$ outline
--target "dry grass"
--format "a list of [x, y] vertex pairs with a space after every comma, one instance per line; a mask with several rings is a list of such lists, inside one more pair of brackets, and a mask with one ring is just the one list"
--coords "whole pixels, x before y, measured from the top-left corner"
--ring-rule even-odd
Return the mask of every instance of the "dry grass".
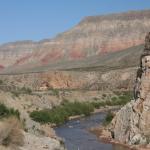
[[21, 129], [22, 129], [20, 122], [16, 117], [12, 117], [5, 119], [0, 122], [0, 150], [10, 150], [8, 149], [14, 150], [18, 150], [19, 148], [20, 145], [21, 147], [24, 143], [24, 137], [23, 133]]
[[18, 150], [20, 149], [15, 149], [17, 148], [13, 149], [9, 147], [1, 146], [0, 145], [0, 150]]

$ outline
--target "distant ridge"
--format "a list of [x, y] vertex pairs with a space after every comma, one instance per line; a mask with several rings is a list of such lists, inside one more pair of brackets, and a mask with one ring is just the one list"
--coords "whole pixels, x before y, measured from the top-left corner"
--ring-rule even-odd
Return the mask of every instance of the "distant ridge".
[[[66, 69], [81, 68], [89, 66], [96, 67], [101, 65], [103, 60], [101, 55], [108, 55], [110, 60], [110, 56], [115, 54], [111, 54], [111, 53], [128, 49], [132, 49], [137, 46], [143, 44], [145, 34], [149, 31], [150, 27], [150, 10], [143, 10], [141, 11], [132, 11], [123, 13], [119, 13], [107, 15], [85, 17], [81, 22], [71, 29], [63, 33], [58, 34], [55, 38], [42, 40], [38, 42], [30, 41], [31, 40], [13, 42], [4, 44], [0, 46], [0, 65], [4, 67], [0, 70], [4, 72], [9, 71], [9, 72], [17, 70], [21, 72], [22, 70], [25, 71], [34, 70], [41, 71], [45, 69], [40, 69], [38, 68], [55, 69]], [[93, 59], [98, 60], [95, 64], [92, 59]], [[110, 64], [113, 65], [114, 61]], [[99, 61], [101, 64], [98, 64]]]

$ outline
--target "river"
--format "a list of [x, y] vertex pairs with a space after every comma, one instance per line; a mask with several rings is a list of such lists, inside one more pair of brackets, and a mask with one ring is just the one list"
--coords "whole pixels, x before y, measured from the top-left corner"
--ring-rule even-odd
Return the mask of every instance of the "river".
[[97, 113], [85, 118], [77, 119], [69, 121], [65, 124], [59, 127], [55, 128], [56, 134], [62, 138], [64, 139], [65, 145], [67, 149], [68, 150], [130, 150], [127, 148], [125, 148], [118, 145], [116, 145], [104, 143], [97, 138], [96, 135], [95, 135], [88, 131], [89, 128], [98, 126], [99, 125], [102, 123], [106, 115], [106, 113]]

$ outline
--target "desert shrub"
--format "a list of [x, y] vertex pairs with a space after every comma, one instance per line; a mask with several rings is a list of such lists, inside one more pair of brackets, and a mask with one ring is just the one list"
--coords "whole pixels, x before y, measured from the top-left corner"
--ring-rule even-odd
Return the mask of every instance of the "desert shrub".
[[113, 101], [115, 101], [119, 98], [115, 97], [112, 97], [111, 100]]
[[122, 94], [122, 91], [113, 91], [113, 93], [117, 95], [117, 96]]
[[19, 119], [20, 118], [20, 114], [18, 110], [14, 110], [13, 108], [7, 108], [4, 104], [0, 104], [0, 119], [11, 116], [15, 116]]
[[103, 124], [106, 125], [110, 123], [114, 117], [114, 114], [110, 111], [109, 111], [106, 116]]
[[117, 97], [112, 97], [111, 100], [101, 101], [97, 102], [93, 102], [90, 104], [92, 104], [94, 108], [99, 109], [100, 107], [109, 106], [115, 106], [124, 105], [128, 103], [131, 99], [132, 98], [128, 96], [130, 95], [121, 95]]
[[49, 87], [48, 90], [51, 91], [52, 95], [59, 97], [59, 91], [61, 91], [61, 89], [56, 89]]
[[92, 104], [84, 102], [80, 103], [82, 102], [78, 102], [70, 103], [69, 102], [64, 104], [64, 108], [67, 112], [69, 115], [70, 116], [84, 114], [85, 115], [89, 115], [90, 113], [90, 112], [94, 111], [94, 108]]
[[0, 85], [4, 84], [3, 83], [3, 80], [0, 80]]
[[133, 91], [123, 91], [122, 95], [126, 96], [126, 98], [131, 99], [133, 98]]
[[59, 90], [57, 89], [52, 89], [53, 95], [58, 96], [59, 96]]
[[106, 105], [105, 101], [100, 101], [102, 102], [94, 102], [90, 103], [92, 104], [94, 108], [99, 109], [101, 107], [107, 106]]
[[114, 91], [112, 92], [118, 96], [124, 95], [125, 96], [131, 99], [133, 98], [133, 91]]
[[131, 91], [115, 91], [114, 93], [118, 96], [114, 97], [111, 98], [113, 105], [124, 105], [130, 101], [131, 101], [132, 98], [133, 100], [133, 92]]
[[16, 149], [24, 144], [24, 136], [21, 129], [22, 129], [20, 121], [15, 117], [10, 117], [6, 119], [1, 121], [0, 124], [0, 145], [6, 147], [10, 148], [12, 150], [16, 150]]
[[30, 113], [30, 117], [35, 121], [42, 123], [48, 123], [48, 122], [57, 124], [58, 125], [63, 123], [68, 120], [70, 116], [81, 115], [82, 115], [82, 114], [86, 116], [90, 115], [91, 112], [95, 110], [94, 109], [93, 105], [89, 103], [85, 103], [75, 102], [74, 103], [66, 102], [67, 103], [62, 104], [64, 105], [58, 106], [50, 110], [48, 109], [43, 110], [39, 111], [34, 111]]
[[31, 94], [32, 92], [32, 90], [30, 88], [26, 87], [22, 87], [20, 90], [20, 92], [27, 94]]
[[102, 94], [103, 99], [104, 98], [108, 96], [106, 94]]
[[58, 124], [56, 125], [61, 124], [68, 120], [69, 117], [72, 116], [78, 115], [82, 115], [82, 114], [86, 116], [90, 115], [90, 113], [94, 111], [94, 108], [99, 109], [100, 107], [111, 106], [124, 105], [131, 100], [131, 94], [127, 92], [123, 92], [125, 93], [119, 93], [117, 97], [112, 97], [112, 99], [111, 100], [101, 101], [96, 101], [91, 103], [85, 102], [74, 102], [72, 103], [67, 101], [69, 100], [64, 100], [61, 104], [61, 105], [54, 108], [50, 110], [51, 109], [46, 109], [38, 111], [34, 111], [30, 113], [30, 117], [35, 121], [42, 123], [49, 123], [47, 122]]
[[96, 101], [98, 101], [100, 99], [96, 97], [92, 98]]
[[61, 103], [61, 105], [66, 105], [64, 104], [69, 103], [69, 100], [65, 98], [61, 98], [63, 99]]
[[26, 87], [21, 87], [23, 88], [19, 88], [16, 90], [12, 90], [11, 92], [15, 97], [19, 97], [20, 94], [31, 94], [32, 92], [32, 90], [31, 89]]
[[10, 92], [14, 95], [12, 96], [19, 97], [20, 92], [18, 91], [12, 91]]

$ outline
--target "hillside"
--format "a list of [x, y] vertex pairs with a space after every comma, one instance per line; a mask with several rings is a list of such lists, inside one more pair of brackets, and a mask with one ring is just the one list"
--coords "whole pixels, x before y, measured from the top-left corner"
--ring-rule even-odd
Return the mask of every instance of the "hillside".
[[[71, 29], [65, 32], [58, 35], [54, 39], [43, 40], [38, 42], [28, 41], [24, 41], [4, 44], [0, 46], [0, 68], [3, 73], [29, 72], [34, 72], [45, 71], [51, 69], [59, 69], [86, 68], [85, 70], [93, 68], [97, 69], [104, 66], [111, 67], [119, 67], [118, 62], [123, 61], [122, 56], [128, 64], [125, 63], [121, 65], [134, 66], [136, 63], [132, 57], [131, 59], [132, 54], [139, 55], [140, 51], [140, 46], [138, 49], [136, 46], [143, 43], [145, 34], [149, 31], [150, 25], [150, 10], [145, 10], [143, 11], [133, 11], [124, 13], [99, 16], [92, 16], [84, 18], [81, 22]], [[129, 47], [136, 47], [133, 51]], [[118, 58], [116, 63], [113, 58]], [[127, 50], [122, 52], [120, 51], [127, 49]], [[130, 55], [130, 62], [128, 60]]]
[[32, 67], [34, 66], [32, 64], [28, 65], [24, 65], [13, 67], [8, 67], [1, 71], [1, 74], [16, 74], [33, 73], [46, 72], [51, 70], [70, 71], [80, 71], [78, 72], [85, 71], [95, 71], [104, 72], [112, 70], [121, 69], [127, 68], [136, 67], [139, 65], [139, 61], [138, 61], [142, 52], [143, 45], [139, 45], [137, 46], [131, 47], [121, 51], [116, 52], [112, 52], [98, 56], [94, 56], [80, 60], [76, 61], [63, 61], [63, 63], [60, 59], [59, 61], [48, 64], [37, 66]]
[[107, 54], [100, 56], [95, 56], [82, 60], [76, 61], [78, 62], [72, 61], [67, 61], [63, 63], [60, 60], [60, 63], [55, 63], [48, 65], [38, 67], [30, 68], [32, 69], [26, 68], [22, 69], [22, 66], [17, 68], [11, 68], [5, 69], [2, 73], [5, 75], [1, 75], [1, 80], [22, 87], [24, 86], [29, 87], [34, 90], [40, 89], [43, 82], [47, 82], [48, 86], [57, 89], [77, 89], [98, 90], [105, 89], [111, 90], [124, 89], [131, 90], [133, 89], [134, 79], [141, 54], [142, 53], [143, 45], [132, 47], [124, 50]]

